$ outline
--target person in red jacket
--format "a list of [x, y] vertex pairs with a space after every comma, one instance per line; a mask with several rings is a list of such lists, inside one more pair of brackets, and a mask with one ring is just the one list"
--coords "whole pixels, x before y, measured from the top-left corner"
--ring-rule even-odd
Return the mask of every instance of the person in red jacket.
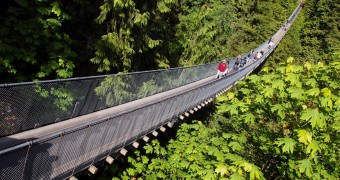
[[225, 75], [228, 71], [228, 65], [226, 61], [227, 60], [223, 60], [218, 66], [217, 69], [217, 73], [215, 77], [215, 79], [220, 78]]

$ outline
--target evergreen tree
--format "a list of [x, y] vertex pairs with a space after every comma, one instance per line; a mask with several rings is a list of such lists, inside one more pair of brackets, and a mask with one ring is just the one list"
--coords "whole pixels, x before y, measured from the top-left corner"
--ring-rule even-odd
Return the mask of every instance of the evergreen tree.
[[183, 50], [180, 60], [181, 65], [193, 65], [217, 61], [223, 58], [227, 58], [227, 54], [229, 53], [229, 47], [226, 46], [227, 41], [232, 32], [233, 14], [232, 6], [228, 2], [217, 0], [201, 1], [189, 0], [181, 2], [181, 8], [182, 10], [179, 16], [180, 23], [178, 25], [177, 36]]
[[74, 64], [72, 60], [76, 55], [70, 48], [71, 40], [67, 34], [61, 31], [62, 23], [70, 18], [69, 14], [64, 13], [62, 9], [59, 1], [35, 1], [17, 0], [15, 1], [6, 1], [2, 3], [0, 14], [0, 24], [2, 24], [0, 31], [0, 67], [1, 82], [13, 82], [28, 81], [39, 78], [63, 78], [72, 77], [73, 74]]
[[163, 47], [168, 47], [172, 44], [166, 41], [173, 37], [172, 22], [176, 21], [176, 17], [173, 17], [172, 9], [170, 9], [176, 5], [176, 0], [164, 1], [149, 1], [145, 2], [129, 0], [111, 0], [105, 1], [101, 7], [101, 12], [97, 19], [96, 19], [99, 24], [107, 24], [107, 34], [103, 35], [96, 45], [96, 49], [95, 57], [91, 59], [92, 62], [100, 65], [98, 72], [126, 72], [131, 70], [136, 71], [148, 69], [167, 68], [170, 63], [168, 59], [169, 53], [164, 52]]

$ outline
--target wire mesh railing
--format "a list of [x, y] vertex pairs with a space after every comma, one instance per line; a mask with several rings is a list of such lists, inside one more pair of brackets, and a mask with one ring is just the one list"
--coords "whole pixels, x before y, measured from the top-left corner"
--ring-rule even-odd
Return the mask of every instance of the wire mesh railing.
[[[0, 160], [5, 163], [0, 164], [0, 179], [7, 177], [4, 179], [65, 179], [82, 170], [94, 163], [117, 151], [127, 145], [149, 133], [153, 130], [169, 121], [175, 116], [181, 114], [192, 107], [213, 96], [234, 82], [239, 78], [245, 75], [249, 71], [243, 70], [238, 73], [221, 80], [213, 81], [196, 89], [180, 93], [176, 96], [166, 98], [144, 107], [132, 110], [127, 113], [105, 119], [95, 123], [75, 128], [44, 138], [36, 140], [31, 143], [22, 144], [12, 148], [10, 151], [4, 151], [0, 152]], [[253, 63], [252, 67], [257, 65]]]
[[0, 137], [13, 134], [49, 124], [62, 121], [108, 108], [146, 97], [185, 85], [213, 75], [215, 72], [216, 63], [211, 63], [207, 64], [189, 67], [175, 68], [164, 70], [149, 71], [126, 74], [118, 74], [103, 76], [47, 81], [25, 83], [7, 84], [0, 85]]

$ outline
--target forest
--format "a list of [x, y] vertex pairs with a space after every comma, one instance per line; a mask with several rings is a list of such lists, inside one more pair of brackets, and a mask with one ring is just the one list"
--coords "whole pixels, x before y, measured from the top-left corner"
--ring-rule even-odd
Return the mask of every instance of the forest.
[[[335, 179], [340, 179], [340, 79], [339, 15], [340, 3], [336, 0], [305, 0], [303, 9], [289, 31], [259, 72], [239, 82], [237, 86], [216, 100], [213, 106], [207, 108], [193, 119], [176, 127], [176, 132], [164, 140], [154, 140], [130, 154], [123, 166], [106, 166], [105, 171], [96, 177], [87, 177], [91, 179]], [[295, 0], [229, 0], [157, 0], [153, 1], [123, 0], [90, 1], [72, 0], [32, 0], [5, 0], [0, 7], [0, 84], [122, 73], [187, 66], [219, 61], [225, 58], [230, 58], [249, 51], [265, 41], [283, 24], [299, 3]]]

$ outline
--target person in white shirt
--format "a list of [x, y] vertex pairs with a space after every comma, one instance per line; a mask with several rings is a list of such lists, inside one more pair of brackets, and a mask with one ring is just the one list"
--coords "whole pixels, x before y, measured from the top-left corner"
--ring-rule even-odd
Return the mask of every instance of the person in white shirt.
[[270, 41], [268, 45], [268, 48], [271, 49], [271, 48], [274, 44], [273, 41]]
[[257, 51], [256, 58], [259, 59], [262, 57], [262, 54], [258, 52]]

